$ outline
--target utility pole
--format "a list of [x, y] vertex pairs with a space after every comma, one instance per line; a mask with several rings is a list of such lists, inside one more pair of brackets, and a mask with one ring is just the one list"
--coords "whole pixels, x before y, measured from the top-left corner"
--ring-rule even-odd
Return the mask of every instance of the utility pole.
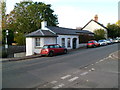
[[6, 40], [5, 49], [8, 49], [8, 30], [6, 30], [6, 37], [5, 42]]

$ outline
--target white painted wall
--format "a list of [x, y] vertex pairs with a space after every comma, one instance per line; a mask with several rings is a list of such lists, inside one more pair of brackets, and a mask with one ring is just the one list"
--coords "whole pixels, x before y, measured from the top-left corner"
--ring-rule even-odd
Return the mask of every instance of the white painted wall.
[[44, 37], [44, 45], [47, 44], [56, 44], [56, 37]]
[[35, 38], [31, 38], [33, 37], [30, 38], [26, 38], [26, 56], [33, 55], [35, 53], [39, 54], [41, 52], [41, 48], [46, 44], [56, 44], [56, 37], [41, 37], [40, 40], [40, 46], [38, 47], [35, 46]]
[[94, 32], [94, 30], [99, 29], [104, 29], [105, 33], [106, 31], [105, 38], [107, 38], [107, 30], [93, 21], [91, 21], [84, 29], [84, 30], [88, 30], [89, 31]]
[[93, 21], [89, 23], [84, 29], [84, 30], [88, 30], [89, 31], [94, 32], [95, 29], [102, 29], [106, 30], [104, 28]]
[[[58, 35], [57, 40], [57, 44], [61, 45], [62, 47], [62, 38], [65, 38], [65, 48], [70, 49], [74, 48], [73, 47], [73, 38], [77, 38], [76, 44], [76, 48], [78, 48], [80, 46], [78, 45], [79, 41], [78, 42], [79, 38], [77, 35]], [[70, 38], [70, 42], [71, 46], [70, 44], [71, 47], [67, 47], [68, 42], [67, 44], [68, 40], [68, 38]]]
[[27, 37], [26, 40], [26, 56], [33, 55], [34, 53], [33, 49], [34, 51], [34, 45], [35, 43], [33, 38], [29, 37]]

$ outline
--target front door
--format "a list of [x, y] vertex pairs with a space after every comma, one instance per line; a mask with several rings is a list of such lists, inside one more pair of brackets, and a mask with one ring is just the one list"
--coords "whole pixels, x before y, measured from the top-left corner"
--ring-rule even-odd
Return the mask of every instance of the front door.
[[73, 49], [76, 49], [76, 43], [77, 39], [75, 38], [73, 38]]

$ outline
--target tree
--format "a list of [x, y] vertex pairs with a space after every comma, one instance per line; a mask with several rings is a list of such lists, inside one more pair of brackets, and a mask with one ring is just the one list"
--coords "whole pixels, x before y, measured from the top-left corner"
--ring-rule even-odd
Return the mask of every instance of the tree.
[[57, 15], [53, 14], [55, 12], [51, 9], [51, 5], [48, 5], [44, 3], [40, 2], [24, 1], [23, 2], [17, 3], [16, 4], [14, 8], [10, 13], [10, 14], [7, 15], [7, 29], [12, 30], [14, 32], [18, 32], [19, 34], [18, 36], [14, 35], [15, 37], [15, 41], [20, 45], [26, 44], [25, 43], [25, 38], [24, 38], [21, 39], [20, 35], [24, 36], [25, 37], [25, 35], [29, 33], [37, 30], [41, 28], [41, 24], [40, 23], [44, 20], [46, 20], [47, 21], [49, 26], [56, 26], [58, 23]]
[[107, 33], [103, 30], [105, 29], [96, 29], [95, 31], [94, 29], [95, 38], [96, 40], [105, 39], [105, 34]]
[[114, 24], [107, 23], [109, 24], [107, 25], [108, 31], [108, 37], [114, 38], [119, 37], [120, 37], [120, 27], [118, 25]]
[[2, 30], [6, 29], [6, 13], [5, 15], [6, 11], [6, 2], [2, 1], [0, 2], [1, 6], [2, 14], [1, 12], [2, 18]]
[[[58, 24], [57, 15], [54, 15], [53, 12], [55, 12], [51, 9], [51, 5], [47, 5], [41, 2], [35, 2], [35, 3], [31, 1], [23, 1], [25, 2], [16, 3], [14, 10], [9, 14], [8, 22], [9, 28], [13, 29], [14, 31], [18, 31], [18, 32], [26, 34], [36, 30], [39, 29], [40, 29], [41, 25], [40, 23], [44, 20], [45, 20], [49, 23], [47, 24], [51, 26], [56, 26]], [[14, 29], [12, 28], [13, 26], [14, 28]]]
[[119, 19], [116, 23], [120, 28], [120, 21]]
[[17, 45], [25, 45], [25, 35], [22, 33], [16, 33], [15, 36], [14, 41], [17, 42]]

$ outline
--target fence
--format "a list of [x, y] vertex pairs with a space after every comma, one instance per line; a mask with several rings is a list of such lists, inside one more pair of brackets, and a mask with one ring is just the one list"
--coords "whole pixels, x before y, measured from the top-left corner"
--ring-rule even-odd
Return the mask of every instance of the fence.
[[6, 51], [7, 53], [7, 57], [10, 57], [8, 58], [13, 57], [14, 57], [14, 54], [17, 53], [26, 52], [26, 47], [24, 46], [9, 46], [8, 49], [5, 49], [4, 45], [3, 47], [2, 45], [2, 50], [3, 54], [2, 52], [3, 55]]

